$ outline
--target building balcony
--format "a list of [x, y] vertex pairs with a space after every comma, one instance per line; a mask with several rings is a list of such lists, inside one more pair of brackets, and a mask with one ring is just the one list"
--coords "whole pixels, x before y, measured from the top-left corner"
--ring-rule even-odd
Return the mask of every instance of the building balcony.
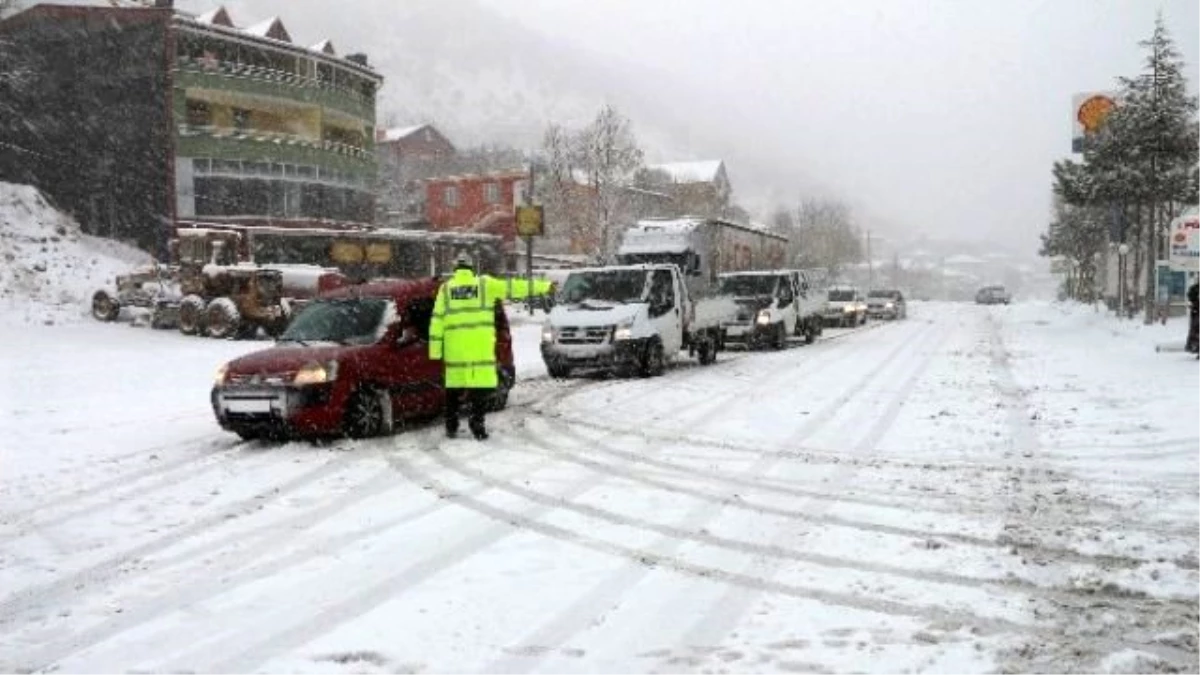
[[375, 165], [374, 153], [364, 149], [331, 141], [314, 140], [282, 133], [255, 130], [231, 129], [181, 124], [177, 126], [176, 154], [181, 157], [276, 162], [332, 167], [352, 173], [373, 173]]
[[302, 76], [295, 73], [224, 61], [207, 61], [181, 56], [177, 59], [175, 71], [175, 86], [186, 89], [195, 88], [234, 92], [296, 101], [300, 103], [333, 109], [352, 116], [371, 126], [375, 120], [375, 100], [358, 91], [337, 86], [332, 83]]

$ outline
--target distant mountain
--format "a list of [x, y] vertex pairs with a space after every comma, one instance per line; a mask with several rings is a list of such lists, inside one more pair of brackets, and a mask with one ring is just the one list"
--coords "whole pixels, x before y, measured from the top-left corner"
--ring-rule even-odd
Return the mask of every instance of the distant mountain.
[[[725, 159], [737, 197], [764, 218], [773, 200], [795, 201], [803, 190], [817, 185], [803, 170], [803, 157], [780, 159], [762, 151], [772, 140], [754, 137], [755, 129], [730, 126], [731, 112], [743, 103], [643, 65], [599, 56], [531, 30], [475, 0], [358, 0], [340, 5], [322, 0], [175, 0], [178, 9], [201, 13], [223, 4], [239, 27], [251, 25], [271, 16], [279, 16], [297, 44], [311, 45], [329, 38], [340, 55], [362, 51], [385, 79], [379, 106], [379, 124], [397, 126], [434, 121], [459, 147], [485, 143], [502, 143], [527, 148], [536, 147], [548, 121], [580, 126], [592, 117], [603, 102], [612, 102], [631, 118], [649, 161]], [[107, 5], [107, 0], [54, 0], [58, 3]], [[116, 0], [131, 6], [141, 0]]]

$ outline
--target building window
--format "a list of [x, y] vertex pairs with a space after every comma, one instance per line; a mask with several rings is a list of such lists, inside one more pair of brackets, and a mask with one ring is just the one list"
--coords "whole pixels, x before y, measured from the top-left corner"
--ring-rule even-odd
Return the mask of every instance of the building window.
[[487, 183], [484, 187], [484, 196], [486, 204], [498, 204], [501, 200], [501, 191], [499, 183]]
[[460, 204], [458, 186], [446, 186], [443, 191], [443, 205], [449, 207], [458, 207]]
[[210, 126], [212, 123], [211, 109], [207, 103], [203, 101], [189, 99], [186, 103], [187, 108], [186, 113], [187, 124], [191, 126]]
[[250, 124], [251, 113], [249, 110], [238, 108], [233, 108], [232, 113], [233, 123], [235, 128], [241, 130], [250, 129]]

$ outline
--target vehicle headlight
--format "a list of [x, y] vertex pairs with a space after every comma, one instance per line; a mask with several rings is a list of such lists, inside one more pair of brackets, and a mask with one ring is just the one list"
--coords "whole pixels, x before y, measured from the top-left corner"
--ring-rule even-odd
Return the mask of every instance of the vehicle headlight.
[[617, 325], [613, 332], [613, 341], [623, 341], [632, 339], [632, 321], [628, 321]]
[[761, 326], [769, 325], [771, 322], [771, 316], [769, 311], [764, 309], [759, 311], [756, 318], [756, 323]]
[[326, 383], [334, 381], [337, 376], [338, 364], [336, 360], [325, 363], [310, 363], [306, 364], [298, 370], [293, 380], [293, 384], [298, 385], [306, 385]]
[[227, 378], [229, 368], [229, 364], [223, 364], [217, 369], [214, 380], [215, 380], [214, 384], [218, 386], [224, 384]]
[[894, 303], [892, 302], [888, 302], [884, 305], [886, 309], [894, 309]]
[[552, 326], [548, 324], [542, 326], [541, 337], [541, 341], [546, 344], [553, 343], [555, 339], [555, 332]]
[[855, 307], [851, 305], [847, 305], [843, 307], [843, 312], [846, 313], [851, 313], [855, 311]]

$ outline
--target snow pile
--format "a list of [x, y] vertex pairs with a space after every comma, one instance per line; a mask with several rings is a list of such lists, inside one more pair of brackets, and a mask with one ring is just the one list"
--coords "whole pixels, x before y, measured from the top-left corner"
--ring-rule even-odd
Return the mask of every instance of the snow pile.
[[114, 288], [116, 275], [125, 273], [134, 267], [150, 262], [150, 256], [138, 249], [108, 240], [83, 234], [78, 224], [68, 216], [52, 208], [34, 187], [0, 182], [0, 314], [6, 322], [49, 324], [82, 320], [89, 315], [91, 296], [98, 288]]

